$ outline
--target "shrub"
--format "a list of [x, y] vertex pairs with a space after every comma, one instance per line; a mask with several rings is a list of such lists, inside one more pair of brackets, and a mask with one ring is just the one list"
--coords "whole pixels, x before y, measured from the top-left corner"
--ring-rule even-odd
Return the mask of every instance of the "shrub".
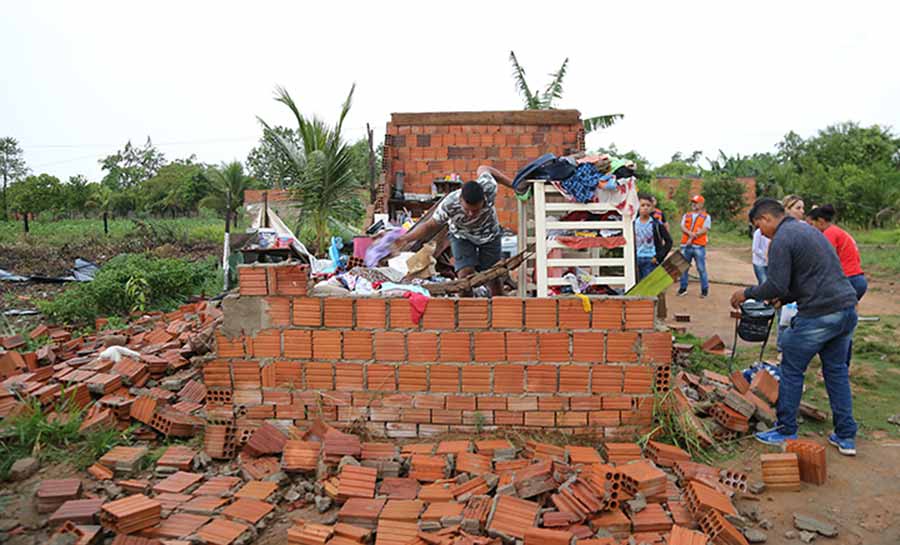
[[[212, 259], [194, 263], [177, 259], [157, 258], [142, 254], [123, 254], [113, 258], [104, 265], [91, 282], [74, 285], [53, 300], [38, 303], [39, 309], [53, 319], [67, 323], [92, 323], [97, 316], [125, 316], [134, 309], [153, 310], [171, 310], [184, 303], [190, 296], [198, 294], [211, 277], [215, 277], [215, 265]], [[133, 289], [137, 284], [141, 290]]]
[[706, 208], [715, 221], [724, 222], [731, 222], [744, 207], [744, 185], [733, 178], [723, 177], [713, 177], [703, 182], [703, 193], [705, 200]]

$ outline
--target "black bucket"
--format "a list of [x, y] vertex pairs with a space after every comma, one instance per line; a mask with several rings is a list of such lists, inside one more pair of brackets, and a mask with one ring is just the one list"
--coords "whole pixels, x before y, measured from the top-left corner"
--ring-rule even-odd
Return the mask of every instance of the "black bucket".
[[741, 304], [741, 317], [737, 326], [737, 333], [740, 338], [748, 342], [763, 342], [767, 340], [770, 332], [771, 324], [775, 316], [776, 311], [774, 307], [764, 302], [752, 300], [748, 300]]

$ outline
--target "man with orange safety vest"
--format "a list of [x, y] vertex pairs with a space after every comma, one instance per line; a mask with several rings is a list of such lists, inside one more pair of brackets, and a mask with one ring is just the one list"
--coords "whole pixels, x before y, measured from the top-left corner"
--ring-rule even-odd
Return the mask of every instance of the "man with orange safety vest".
[[706, 266], [706, 249], [708, 238], [707, 234], [711, 226], [712, 220], [704, 209], [705, 199], [700, 195], [696, 195], [691, 198], [691, 211], [683, 215], [681, 223], [682, 236], [681, 241], [681, 252], [689, 264], [689, 268], [684, 273], [681, 278], [677, 296], [684, 296], [687, 292], [690, 263], [695, 260], [700, 279], [701, 287], [701, 298], [708, 297], [709, 284]]

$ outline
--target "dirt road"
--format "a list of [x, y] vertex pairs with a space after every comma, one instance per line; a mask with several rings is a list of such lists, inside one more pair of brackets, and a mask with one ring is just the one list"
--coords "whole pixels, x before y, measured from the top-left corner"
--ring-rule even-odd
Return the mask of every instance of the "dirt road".
[[[747, 248], [712, 248], [708, 250], [707, 267], [711, 283], [709, 297], [703, 300], [699, 296], [700, 292], [699, 281], [692, 278], [689, 284], [688, 293], [685, 297], [676, 297], [677, 284], [670, 287], [666, 294], [668, 317], [671, 321], [675, 313], [690, 313], [691, 321], [688, 325], [691, 333], [704, 339], [718, 333], [730, 348], [733, 338], [734, 323], [730, 317], [730, 295], [741, 287], [737, 284], [750, 286], [756, 283], [751, 264], [749, 244]], [[891, 282], [871, 278], [869, 290], [860, 305], [860, 316], [900, 315], [900, 287]], [[696, 268], [691, 268], [691, 273], [696, 276]]]

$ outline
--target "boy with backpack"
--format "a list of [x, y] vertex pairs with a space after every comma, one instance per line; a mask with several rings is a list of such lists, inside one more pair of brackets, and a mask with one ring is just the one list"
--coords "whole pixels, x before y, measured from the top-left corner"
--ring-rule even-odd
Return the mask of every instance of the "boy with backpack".
[[640, 202], [639, 215], [634, 219], [635, 251], [637, 266], [638, 282], [651, 273], [665, 258], [671, 249], [673, 244], [671, 237], [664, 224], [653, 215], [654, 207], [653, 198], [649, 195], [641, 193], [639, 197]]

